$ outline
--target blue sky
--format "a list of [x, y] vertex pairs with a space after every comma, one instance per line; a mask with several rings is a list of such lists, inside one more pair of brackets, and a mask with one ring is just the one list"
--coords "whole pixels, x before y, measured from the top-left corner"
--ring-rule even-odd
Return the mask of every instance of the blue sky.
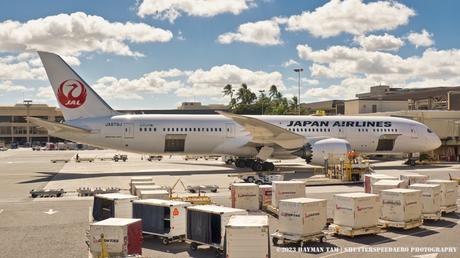
[[0, 104], [14, 104], [22, 101], [23, 97], [42, 103], [57, 105], [34, 49], [57, 52], [115, 108], [175, 108], [181, 101], [200, 101], [206, 103], [227, 103], [229, 99], [222, 97], [221, 88], [228, 83], [238, 86], [244, 82], [255, 91], [268, 88], [273, 84], [277, 85], [285, 95], [290, 97], [297, 92], [296, 74], [292, 70], [297, 67], [303, 67], [301, 101], [306, 102], [329, 99], [350, 98], [376, 84], [387, 84], [398, 87], [460, 86], [459, 20], [456, 13], [460, 6], [459, 1], [371, 1], [349, 0], [342, 1], [256, 0], [198, 0], [82, 1], [22, 0], [24, 1], [0, 1]]

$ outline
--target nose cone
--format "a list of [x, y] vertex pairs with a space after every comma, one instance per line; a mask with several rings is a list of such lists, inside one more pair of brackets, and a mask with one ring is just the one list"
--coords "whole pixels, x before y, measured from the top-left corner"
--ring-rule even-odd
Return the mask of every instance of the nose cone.
[[426, 143], [424, 144], [426, 148], [426, 151], [430, 151], [439, 148], [441, 145], [441, 141], [438, 136], [434, 133], [430, 133], [426, 138]]

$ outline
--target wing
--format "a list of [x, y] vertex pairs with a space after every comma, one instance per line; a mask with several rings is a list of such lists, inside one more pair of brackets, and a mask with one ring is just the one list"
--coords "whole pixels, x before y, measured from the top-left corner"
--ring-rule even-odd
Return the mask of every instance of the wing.
[[255, 118], [239, 115], [222, 111], [218, 111], [218, 113], [233, 120], [242, 126], [251, 134], [253, 143], [261, 144], [266, 145], [272, 145], [276, 144], [286, 149], [294, 149], [299, 148], [303, 146], [308, 142], [306, 138], [298, 134], [291, 132], [288, 130]]
[[84, 134], [90, 134], [91, 132], [90, 130], [73, 126], [61, 123], [52, 122], [33, 117], [27, 117], [26, 119], [30, 122], [36, 125], [44, 128], [53, 133], [60, 132], [66, 132]]

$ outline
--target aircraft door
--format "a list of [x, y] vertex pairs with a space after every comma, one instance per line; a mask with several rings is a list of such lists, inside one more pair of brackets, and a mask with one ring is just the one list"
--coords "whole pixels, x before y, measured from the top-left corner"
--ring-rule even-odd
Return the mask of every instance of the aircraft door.
[[125, 123], [124, 126], [124, 134], [123, 134], [125, 139], [128, 138], [133, 138], [134, 136], [134, 124], [130, 123]]
[[235, 137], [235, 125], [231, 123], [227, 123], [225, 124], [226, 136], [227, 138], [231, 138]]

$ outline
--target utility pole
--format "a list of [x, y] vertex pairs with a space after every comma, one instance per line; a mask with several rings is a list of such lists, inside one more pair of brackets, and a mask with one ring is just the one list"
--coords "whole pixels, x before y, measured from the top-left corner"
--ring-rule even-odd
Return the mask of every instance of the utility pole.
[[[26, 117], [29, 118], [30, 114], [30, 107], [32, 104], [32, 100], [28, 99], [24, 99], [23, 102], [23, 103], [26, 107]], [[26, 139], [28, 146], [31, 146], [30, 137], [30, 123], [28, 119], [26, 121]]]
[[[262, 108], [261, 112], [261, 115], [265, 114], [264, 113], [264, 100], [262, 97], [261, 102], [261, 106], [262, 104], [261, 110]], [[265, 93], [265, 90], [259, 90], [259, 92], [263, 98], [263, 94]]]
[[298, 95], [297, 104], [298, 114], [300, 117], [300, 77], [301, 71], [302, 73], [304, 69], [302, 68], [296, 68], [295, 67], [294, 72], [298, 73]]

